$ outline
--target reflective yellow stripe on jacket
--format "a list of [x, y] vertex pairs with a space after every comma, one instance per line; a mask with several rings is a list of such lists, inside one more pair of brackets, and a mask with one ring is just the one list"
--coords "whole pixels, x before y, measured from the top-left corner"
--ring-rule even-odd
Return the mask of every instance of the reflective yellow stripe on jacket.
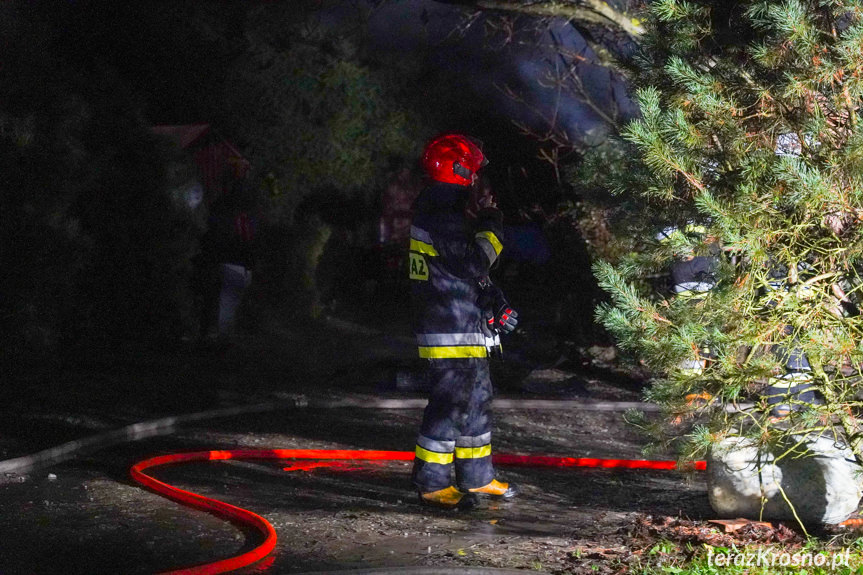
[[487, 350], [485, 346], [442, 346], [428, 347], [418, 346], [419, 357], [426, 359], [447, 359], [470, 358], [482, 358], [487, 357]]
[[475, 237], [484, 239], [488, 241], [492, 246], [496, 255], [499, 255], [503, 248], [502, 244], [494, 233], [490, 231], [483, 231], [476, 233]]
[[420, 358], [428, 359], [487, 358], [487, 352], [483, 335], [479, 333], [427, 333], [425, 334], [416, 334]]
[[410, 251], [427, 255], [434, 257], [436, 257], [439, 255], [433, 245], [421, 241], [413, 238], [411, 238], [410, 243]]

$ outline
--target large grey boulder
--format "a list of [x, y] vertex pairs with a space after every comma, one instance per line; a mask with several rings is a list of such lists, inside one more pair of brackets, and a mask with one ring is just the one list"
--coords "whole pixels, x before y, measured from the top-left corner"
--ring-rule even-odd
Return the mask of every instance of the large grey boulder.
[[775, 458], [786, 450], [777, 447], [770, 451], [758, 448], [751, 439], [731, 435], [714, 444], [707, 458], [708, 493], [711, 506], [721, 517], [773, 520], [795, 520], [794, 514], [783, 496], [782, 491], [792, 504], [802, 522], [807, 525], [840, 523], [855, 512], [863, 492], [863, 473], [848, 448], [825, 436], [796, 437], [795, 442], [804, 440], [792, 455], [787, 455], [777, 462]]

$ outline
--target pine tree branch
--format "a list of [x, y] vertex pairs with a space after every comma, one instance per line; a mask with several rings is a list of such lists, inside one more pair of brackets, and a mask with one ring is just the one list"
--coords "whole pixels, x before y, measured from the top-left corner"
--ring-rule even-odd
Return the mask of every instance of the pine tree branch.
[[580, 33], [586, 44], [593, 52], [595, 62], [601, 65], [614, 70], [627, 77], [629, 73], [624, 64], [629, 57], [622, 54], [614, 48], [619, 44], [619, 40], [600, 39], [596, 33], [598, 29], [603, 32], [610, 33], [615, 36], [622, 35], [619, 29], [610, 30], [605, 23], [597, 23], [571, 19], [570, 24]]
[[624, 12], [615, 9], [601, 0], [568, 0], [521, 2], [514, 0], [436, 0], [439, 2], [469, 6], [483, 10], [497, 11], [523, 14], [541, 17], [559, 17], [575, 20], [600, 24], [607, 26], [611, 25], [622, 30], [633, 39], [637, 40], [644, 35], [645, 30], [640, 21]]
[[[586, 90], [577, 66], [578, 59], [576, 55], [569, 54], [564, 49], [559, 49], [560, 61], [566, 70], [565, 75], [559, 73], [556, 81], [562, 83], [565, 79], [569, 81], [576, 94], [578, 94], [582, 102], [587, 105], [590, 109], [612, 127], [617, 127], [619, 124], [617, 118], [613, 117], [596, 103], [590, 93]], [[571, 63], [567, 63], [566, 57], [569, 57]]]
[[811, 362], [814, 372], [823, 383], [819, 388], [823, 395], [827, 406], [834, 414], [838, 419], [850, 448], [858, 464], [863, 466], [863, 435], [855, 418], [849, 412], [842, 408], [840, 399], [837, 395], [833, 388], [829, 377], [824, 371], [823, 367], [820, 363], [817, 358], [812, 358]]

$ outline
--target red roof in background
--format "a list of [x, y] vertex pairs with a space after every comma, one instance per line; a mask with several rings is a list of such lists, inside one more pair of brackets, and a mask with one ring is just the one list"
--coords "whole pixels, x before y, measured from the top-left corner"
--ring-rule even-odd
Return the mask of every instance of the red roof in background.
[[152, 133], [172, 139], [180, 148], [188, 151], [192, 156], [199, 172], [199, 178], [205, 189], [213, 196], [229, 191], [233, 181], [244, 178], [250, 168], [250, 163], [231, 143], [214, 132], [212, 138], [203, 138], [211, 133], [210, 126], [207, 122], [187, 125], [161, 125], [151, 127]]
[[182, 149], [186, 149], [204, 135], [210, 131], [210, 125], [206, 123], [197, 123], [199, 124], [179, 125], [166, 125], [152, 126], [151, 131], [155, 134], [165, 136], [172, 138]]

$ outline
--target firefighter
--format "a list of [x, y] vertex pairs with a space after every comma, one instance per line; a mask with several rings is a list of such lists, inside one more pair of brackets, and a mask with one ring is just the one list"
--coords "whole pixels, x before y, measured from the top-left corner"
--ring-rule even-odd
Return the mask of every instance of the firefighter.
[[[794, 347], [789, 348], [781, 345], [773, 345], [770, 349], [781, 365], [769, 378], [767, 387], [763, 394], [770, 409], [770, 415], [780, 420], [795, 411], [800, 411], [809, 405], [821, 404], [821, 400], [816, 393], [808, 359], [801, 349]], [[798, 278], [812, 276], [811, 267], [804, 263], [798, 263], [796, 273], [790, 273], [787, 267], [780, 264], [775, 265], [768, 273], [767, 294], [774, 293], [796, 291], [798, 297], [804, 300], [811, 299], [814, 295], [811, 288], [805, 285], [797, 287]], [[782, 336], [793, 336], [793, 326], [785, 325]], [[767, 302], [767, 307], [775, 307], [778, 303], [771, 298]]]
[[[719, 250], [718, 244], [711, 242], [709, 255], [695, 255], [689, 247], [678, 248], [670, 271], [671, 281], [671, 289], [675, 298], [694, 306], [704, 299], [716, 285], [716, 273], [719, 261], [717, 254]], [[685, 244], [687, 239], [705, 240], [707, 229], [703, 226], [690, 222], [681, 228], [674, 226], [662, 230], [655, 238], [662, 243]], [[677, 368], [684, 374], [692, 376], [700, 376], [712, 358], [712, 353], [705, 342], [692, 356], [681, 361]], [[695, 401], [700, 403], [710, 398], [705, 392], [691, 394], [686, 398], [688, 403]]]
[[496, 480], [491, 458], [491, 416], [492, 386], [489, 374], [489, 356], [492, 348], [499, 349], [497, 334], [511, 332], [517, 324], [517, 313], [510, 307], [501, 290], [490, 281], [487, 274], [502, 250], [502, 215], [489, 197], [474, 218], [467, 218], [465, 208], [478, 170], [487, 163], [479, 141], [460, 134], [447, 133], [428, 141], [421, 162], [432, 183], [417, 197], [411, 231], [409, 262], [414, 326], [420, 357], [427, 360], [430, 395], [417, 440], [412, 478], [422, 503], [443, 507], [467, 509], [476, 505], [480, 495], [509, 499], [518, 493], [518, 487]]
[[[812, 386], [811, 368], [806, 357], [800, 349], [795, 348], [789, 349], [776, 345], [770, 348], [783, 367], [769, 379], [767, 387], [763, 393], [769, 407], [771, 416], [781, 419], [793, 411], [799, 411], [804, 405], [821, 403]], [[711, 243], [709, 255], [694, 256], [686, 250], [675, 261], [671, 270], [672, 290], [676, 297], [697, 306], [717, 284], [718, 253], [720, 249], [717, 243]], [[703, 345], [692, 357], [685, 359], [678, 365], [678, 369], [685, 374], [696, 377], [701, 375], [714, 356], [707, 345]], [[660, 242], [681, 241], [684, 237], [705, 238], [707, 231], [704, 226], [689, 223], [683, 228], [669, 227], [656, 236]], [[769, 273], [768, 291], [789, 291], [787, 268], [776, 266]], [[687, 403], [702, 405], [711, 399], [709, 394], [702, 392], [689, 394], [686, 398]], [[806, 265], [798, 265], [798, 274], [806, 274]], [[790, 335], [791, 326], [786, 326], [785, 335]], [[802, 297], [807, 297], [805, 289], [798, 294]], [[774, 301], [769, 301], [768, 306], [776, 305]]]

